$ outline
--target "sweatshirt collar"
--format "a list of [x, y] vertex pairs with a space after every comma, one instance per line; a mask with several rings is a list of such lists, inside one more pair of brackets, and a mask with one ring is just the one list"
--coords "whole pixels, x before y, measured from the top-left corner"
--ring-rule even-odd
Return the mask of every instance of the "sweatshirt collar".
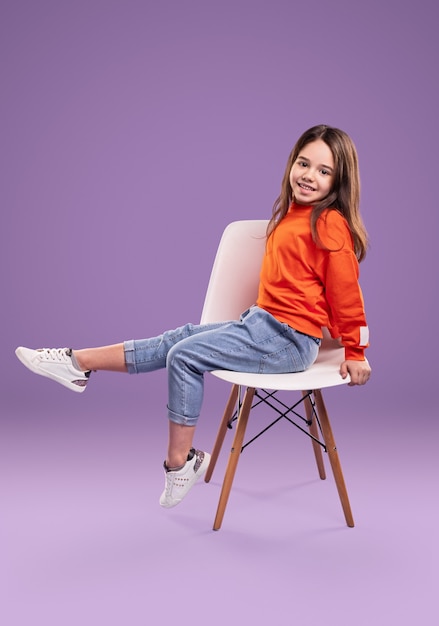
[[291, 212], [301, 210], [310, 210], [313, 208], [312, 205], [305, 205], [299, 204], [293, 201], [290, 206], [289, 208], [289, 212]]

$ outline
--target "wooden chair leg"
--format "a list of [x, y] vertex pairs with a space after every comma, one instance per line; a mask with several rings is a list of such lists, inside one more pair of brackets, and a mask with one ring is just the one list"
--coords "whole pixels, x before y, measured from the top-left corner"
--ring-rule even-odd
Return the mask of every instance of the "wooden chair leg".
[[208, 483], [211, 478], [217, 462], [222, 446], [228, 429], [229, 423], [231, 419], [237, 403], [239, 391], [239, 385], [233, 385], [224, 412], [219, 428], [213, 449], [211, 455], [211, 459], [205, 475], [205, 482]]
[[238, 417], [236, 430], [228, 462], [222, 487], [216, 515], [213, 526], [213, 530], [219, 530], [221, 526], [225, 510], [227, 504], [233, 481], [243, 444], [244, 437], [253, 400], [255, 392], [255, 388], [247, 388], [241, 409]]
[[320, 479], [325, 480], [326, 476], [322, 452], [322, 446], [314, 440], [319, 438], [319, 433], [310, 398], [309, 397], [308, 392], [304, 391], [302, 393], [304, 400], [303, 399], [306, 414], [309, 425], [310, 434], [315, 438], [311, 440]]
[[354, 527], [354, 522], [352, 514], [347, 491], [342, 471], [337, 449], [322, 394], [320, 390], [313, 390], [323, 435], [335, 481], [339, 495], [345, 517], [348, 527]]

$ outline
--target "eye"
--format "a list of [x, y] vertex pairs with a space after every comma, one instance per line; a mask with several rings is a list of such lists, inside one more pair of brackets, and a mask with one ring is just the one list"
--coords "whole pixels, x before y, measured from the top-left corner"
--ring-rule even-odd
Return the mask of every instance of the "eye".
[[307, 162], [303, 161], [299, 161], [297, 162], [300, 167], [307, 167], [308, 163], [307, 165]]
[[331, 174], [331, 172], [330, 171], [325, 169], [321, 169], [320, 172], [323, 176], [326, 176]]

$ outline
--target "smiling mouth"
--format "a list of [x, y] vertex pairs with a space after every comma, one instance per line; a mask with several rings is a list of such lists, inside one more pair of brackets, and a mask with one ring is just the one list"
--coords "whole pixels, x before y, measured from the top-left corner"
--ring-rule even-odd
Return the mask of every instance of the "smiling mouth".
[[308, 185], [302, 183], [298, 183], [299, 187], [304, 190], [307, 191], [314, 191], [316, 190], [312, 187]]

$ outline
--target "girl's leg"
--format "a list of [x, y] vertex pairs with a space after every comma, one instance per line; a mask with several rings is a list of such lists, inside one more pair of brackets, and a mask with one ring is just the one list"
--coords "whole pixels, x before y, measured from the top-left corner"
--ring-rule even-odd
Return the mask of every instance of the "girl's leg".
[[73, 350], [73, 355], [79, 368], [83, 371], [96, 371], [100, 370], [120, 372], [127, 372], [128, 370], [125, 361], [124, 343], [111, 345], [102, 347], [77, 350]]
[[[203, 326], [188, 324], [173, 330], [167, 331], [157, 337], [120, 343], [101, 347], [73, 350], [73, 355], [79, 368], [83, 371], [106, 371], [138, 373], [151, 371], [165, 367], [167, 354], [170, 348], [183, 339], [189, 336], [220, 325], [216, 324]], [[127, 367], [126, 358], [126, 352], [129, 352], [128, 361], [131, 367]]]
[[34, 373], [51, 379], [73, 391], [83, 393], [89, 381], [91, 371], [102, 370], [119, 372], [140, 373], [156, 370], [165, 367], [167, 354], [170, 348], [183, 338], [202, 331], [210, 326], [204, 326], [188, 324], [173, 331], [168, 331], [157, 337], [136, 341], [130, 341], [107, 346], [73, 351], [68, 348], [54, 348], [32, 349], [21, 346], [16, 349], [15, 353], [19, 360], [30, 370]]
[[166, 461], [167, 468], [177, 468], [184, 465], [191, 449], [195, 430], [195, 426], [186, 426], [169, 421], [169, 430], [168, 451]]
[[240, 321], [226, 323], [219, 327], [210, 329], [183, 339], [169, 350], [166, 365], [168, 372], [168, 417], [170, 421], [186, 426], [195, 426], [199, 416], [203, 398], [204, 382], [204, 373], [214, 370], [230, 370], [255, 373], [283, 373], [303, 371], [311, 365], [317, 356], [320, 341], [299, 332], [280, 322], [268, 313], [257, 307], [253, 307], [243, 314]]
[[241, 371], [275, 373], [301, 371], [310, 365], [317, 355], [318, 342], [297, 332], [281, 323], [264, 311], [255, 307], [244, 314], [239, 322], [232, 322], [183, 338], [167, 351], [168, 391], [169, 445], [165, 471], [165, 488], [159, 503], [166, 507], [174, 506], [181, 501], [192, 487], [206, 472], [211, 455], [192, 448], [192, 440], [200, 411], [203, 397], [204, 373], [217, 369], [225, 369]]

